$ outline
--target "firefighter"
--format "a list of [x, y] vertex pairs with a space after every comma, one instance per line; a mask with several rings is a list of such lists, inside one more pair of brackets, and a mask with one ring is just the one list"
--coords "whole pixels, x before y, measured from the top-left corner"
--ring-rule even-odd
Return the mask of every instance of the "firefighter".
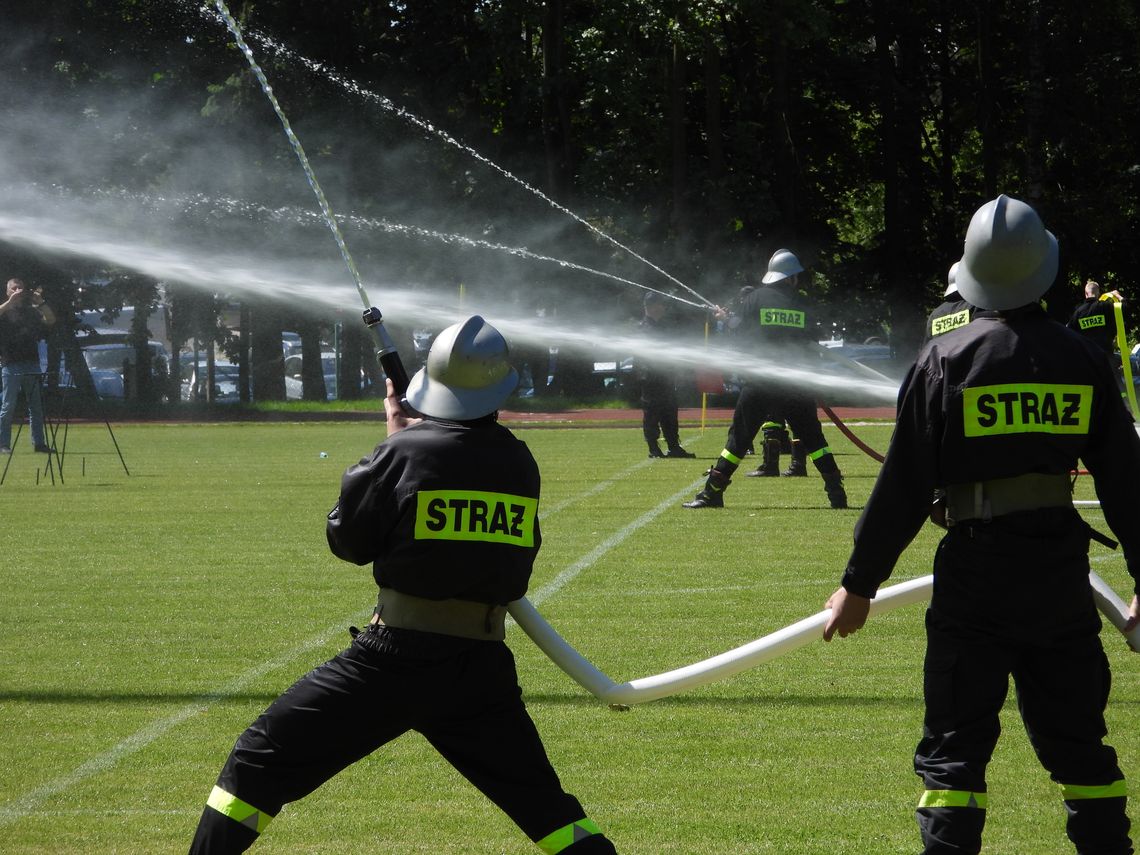
[[924, 345], [933, 338], [968, 324], [973, 318], [976, 308], [962, 298], [958, 290], [956, 279], [959, 262], [955, 262], [948, 271], [946, 288], [944, 292], [943, 303], [933, 310], [928, 317], [922, 344]]
[[[823, 435], [814, 398], [787, 380], [746, 378], [739, 395], [725, 447], [710, 471], [706, 483], [693, 500], [682, 504], [687, 509], [724, 507], [723, 494], [751, 444], [766, 422], [773, 421], [773, 416], [785, 420], [822, 476], [831, 508], [847, 508], [847, 500], [840, 471]], [[808, 314], [796, 291], [799, 275], [805, 271], [796, 255], [787, 249], [779, 249], [771, 257], [761, 285], [746, 296], [742, 303], [737, 334], [759, 356], [767, 361], [796, 364], [817, 357]], [[766, 432], [762, 444], [762, 466], [777, 473], [781, 440], [772, 429]]]
[[[870, 602], [927, 516], [935, 488], [944, 488], [947, 531], [935, 554], [933, 595], [926, 617], [927, 646], [924, 674], [925, 719], [913, 766], [926, 785], [916, 814], [925, 853], [979, 853], [988, 800], [985, 772], [999, 735], [999, 716], [1012, 674], [1022, 719], [1039, 760], [1061, 788], [1070, 840], [1082, 855], [1132, 854], [1124, 777], [1113, 749], [1103, 742], [1110, 674], [1099, 636], [1100, 623], [1088, 578], [1090, 536], [1100, 539], [1073, 507], [1069, 474], [1080, 456], [1091, 473], [1107, 524], [1121, 541], [1129, 571], [1140, 589], [1140, 530], [1133, 517], [1135, 484], [1140, 483], [1140, 443], [1102, 354], [1080, 336], [1048, 318], [1038, 301], [1057, 275], [1058, 245], [1031, 206], [1003, 195], [979, 208], [969, 224], [956, 280], [964, 298], [979, 308], [969, 324], [937, 337], [921, 350], [900, 391], [896, 428], [878, 479], [855, 529], [854, 544], [840, 587], [831, 597], [824, 639], [852, 634], [865, 624]], [[1132, 598], [1129, 629], [1137, 624], [1138, 603]]]
[[1078, 331], [1085, 335], [1107, 354], [1113, 356], [1116, 346], [1116, 318], [1113, 304], [1122, 300], [1121, 294], [1116, 290], [1103, 293], [1099, 283], [1091, 279], [1086, 281], [1084, 291], [1085, 299], [1076, 306], [1067, 324], [1070, 328]]
[[518, 383], [503, 336], [477, 315], [441, 331], [407, 390], [407, 405], [423, 418], [409, 418], [389, 382], [385, 405], [389, 437], [343, 476], [339, 501], [327, 517], [327, 537], [334, 555], [358, 565], [371, 564], [380, 595], [370, 623], [345, 650], [295, 683], [238, 738], [202, 813], [190, 853], [237, 853], [248, 849], [283, 806], [310, 793], [336, 773], [411, 729], [420, 732], [452, 765], [502, 809], [544, 853], [615, 853], [614, 847], [573, 796], [564, 791], [523, 702], [511, 652], [503, 641], [506, 603], [524, 595], [541, 540], [538, 517], [539, 472], [528, 447], [497, 422], [497, 410]]
[[[679, 435], [678, 402], [674, 372], [668, 365], [654, 364], [652, 360], [638, 358], [637, 363], [637, 376], [640, 386], [640, 397], [643, 413], [643, 436], [647, 444], [649, 458], [694, 458], [695, 454], [686, 450], [680, 443]], [[666, 299], [662, 293], [651, 291], [646, 293], [644, 300], [644, 316], [639, 326], [642, 333], [649, 339], [663, 342], [666, 338], [668, 325]], [[658, 443], [663, 434], [668, 450], [664, 453]]]

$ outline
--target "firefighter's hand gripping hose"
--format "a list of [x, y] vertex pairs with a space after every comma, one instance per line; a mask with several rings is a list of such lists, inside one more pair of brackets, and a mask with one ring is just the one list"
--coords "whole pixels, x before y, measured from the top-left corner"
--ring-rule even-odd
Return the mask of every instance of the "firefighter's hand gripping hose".
[[[617, 709], [666, 697], [731, 676], [769, 661], [821, 638], [831, 611], [826, 609], [751, 642], [705, 660], [655, 675], [617, 683], [598, 669], [562, 638], [526, 598], [508, 604], [511, 616], [542, 651], [575, 681], [600, 700]], [[881, 589], [871, 604], [871, 616], [904, 606], [926, 601], [932, 589], [933, 577], [928, 575]], [[1090, 573], [1090, 582], [1098, 608], [1117, 629], [1123, 631], [1129, 616], [1129, 608], [1096, 573]], [[1140, 653], [1140, 626], [1125, 635], [1129, 648]]]

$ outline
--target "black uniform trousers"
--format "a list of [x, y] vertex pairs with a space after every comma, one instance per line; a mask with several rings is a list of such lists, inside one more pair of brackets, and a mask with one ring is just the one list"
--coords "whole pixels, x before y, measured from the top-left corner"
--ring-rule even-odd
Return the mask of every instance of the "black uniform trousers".
[[642, 392], [641, 401], [643, 413], [642, 425], [644, 438], [649, 445], [654, 445], [662, 435], [670, 449], [679, 447], [678, 401], [676, 392], [671, 380], [667, 383], [646, 384]]
[[[411, 729], [422, 733], [437, 751], [510, 817], [534, 842], [585, 817], [578, 800], [564, 791], [523, 702], [511, 652], [503, 642], [472, 640], [372, 625], [360, 633], [349, 648], [307, 674], [275, 701], [238, 739], [218, 779], [217, 787], [259, 813], [249, 820], [206, 806], [190, 851], [192, 855], [244, 852], [257, 839], [257, 816], [263, 816], [262, 828], [285, 804], [302, 798], [346, 767]], [[598, 832], [560, 850], [575, 853], [612, 853], [617, 850]]]
[[[817, 455], [827, 444], [818, 416], [816, 401], [791, 388], [776, 384], [744, 384], [738, 399], [724, 449], [740, 460], [744, 458], [766, 421], [786, 422], [797, 439], [802, 442], [807, 456], [811, 457], [818, 470], [825, 475], [839, 470], [831, 454]], [[715, 466], [730, 475], [737, 468], [722, 456]]]
[[1035, 753], [1060, 789], [1068, 816], [1067, 833], [1081, 855], [1128, 855], [1132, 853], [1125, 810], [1124, 779], [1113, 749], [1102, 742], [1107, 733], [1104, 717], [1110, 686], [1110, 670], [1099, 639], [1100, 624], [1088, 580], [1088, 529], [1073, 509], [1049, 509], [1008, 515], [986, 523], [966, 523], [953, 527], [937, 548], [933, 599], [927, 614], [927, 649], [924, 673], [925, 716], [924, 735], [916, 750], [915, 769], [927, 788], [916, 814], [926, 853], [979, 853], [988, 800], [985, 773], [1000, 733], [999, 717], [1012, 675], [1020, 714]]

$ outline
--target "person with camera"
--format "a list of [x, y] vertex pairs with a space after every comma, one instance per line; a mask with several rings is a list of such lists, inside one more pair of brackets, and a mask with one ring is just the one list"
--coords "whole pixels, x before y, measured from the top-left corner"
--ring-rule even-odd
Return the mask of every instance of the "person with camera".
[[11, 430], [19, 393], [23, 392], [28, 409], [28, 422], [35, 452], [48, 453], [50, 449], [45, 439], [43, 407], [41, 391], [42, 368], [40, 364], [39, 345], [56, 319], [54, 312], [44, 301], [41, 290], [31, 289], [20, 278], [12, 278], [7, 283], [7, 299], [0, 307], [0, 373], [3, 383], [2, 402], [0, 406], [0, 454], [11, 454]]

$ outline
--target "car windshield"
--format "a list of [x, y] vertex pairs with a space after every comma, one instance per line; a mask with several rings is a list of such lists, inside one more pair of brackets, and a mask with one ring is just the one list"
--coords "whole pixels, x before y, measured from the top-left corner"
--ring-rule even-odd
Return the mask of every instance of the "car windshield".
[[[135, 351], [133, 347], [128, 345], [109, 345], [107, 346], [91, 346], [83, 349], [84, 358], [89, 368], [93, 370], [112, 370], [122, 372], [124, 363], [135, 364]], [[152, 359], [157, 362], [164, 362], [164, 355], [152, 346]]]

